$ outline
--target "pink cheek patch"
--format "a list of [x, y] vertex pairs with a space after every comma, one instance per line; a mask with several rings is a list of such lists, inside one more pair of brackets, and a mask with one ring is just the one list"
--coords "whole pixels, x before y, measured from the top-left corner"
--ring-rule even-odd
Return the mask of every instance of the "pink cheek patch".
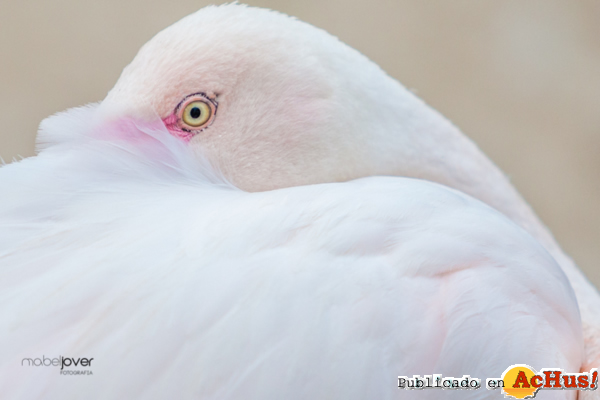
[[98, 126], [90, 133], [93, 138], [111, 142], [142, 142], [148, 139], [149, 137], [145, 132], [146, 130], [155, 131], [164, 131], [164, 126], [161, 126], [159, 121], [148, 122], [137, 120], [133, 118], [121, 118]]
[[163, 123], [171, 135], [183, 140], [187, 143], [194, 137], [194, 133], [184, 130], [178, 125], [178, 119], [175, 114], [171, 114], [171, 115], [163, 119]]
[[[102, 123], [92, 128], [86, 136], [90, 138], [100, 146], [115, 146], [122, 150], [129, 156], [134, 158], [141, 157], [146, 161], [158, 162], [164, 165], [179, 165], [186, 160], [189, 154], [188, 138], [176, 135], [172, 131], [167, 129], [164, 121], [158, 118], [151, 121], [126, 117]], [[193, 134], [189, 133], [190, 139]]]

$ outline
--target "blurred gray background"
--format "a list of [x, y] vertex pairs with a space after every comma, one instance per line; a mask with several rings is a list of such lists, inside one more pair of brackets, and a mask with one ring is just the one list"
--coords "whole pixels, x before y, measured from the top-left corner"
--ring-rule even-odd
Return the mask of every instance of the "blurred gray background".
[[[600, 0], [584, 0], [262, 0], [248, 3], [281, 11], [323, 28], [364, 53], [460, 127], [503, 169], [553, 232], [562, 245], [596, 285], [600, 286], [600, 53]], [[205, 5], [216, 2], [184, 0], [171, 1], [123, 0], [84, 1], [78, 0], [0, 1], [0, 155], [7, 162], [34, 154], [34, 140], [38, 123], [48, 115], [67, 108], [102, 99], [142, 44], [163, 28]]]

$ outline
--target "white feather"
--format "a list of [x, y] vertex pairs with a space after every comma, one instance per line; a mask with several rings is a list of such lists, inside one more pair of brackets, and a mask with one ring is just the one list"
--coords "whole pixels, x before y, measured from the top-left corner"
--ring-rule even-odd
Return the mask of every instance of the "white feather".
[[[96, 110], [92, 107], [58, 115], [44, 125], [42, 140], [47, 144], [38, 156], [0, 168], [0, 305], [0, 392], [8, 399], [138, 398], [267, 399], [346, 399], [441, 398], [437, 390], [410, 392], [395, 387], [398, 375], [442, 373], [446, 376], [498, 377], [510, 364], [525, 363], [537, 368], [558, 367], [577, 373], [582, 361], [581, 321], [573, 291], [559, 266], [537, 241], [498, 212], [480, 202], [446, 187], [417, 179], [381, 177], [252, 193], [236, 190], [159, 124], [122, 123], [118, 126], [100, 122], [87, 128]], [[49, 357], [93, 357], [92, 376], [60, 376], [57, 368], [20, 366], [22, 358]], [[471, 391], [444, 391], [443, 398], [477, 399], [498, 398], [499, 392], [482, 389]], [[575, 398], [575, 391], [543, 392], [541, 398]]]

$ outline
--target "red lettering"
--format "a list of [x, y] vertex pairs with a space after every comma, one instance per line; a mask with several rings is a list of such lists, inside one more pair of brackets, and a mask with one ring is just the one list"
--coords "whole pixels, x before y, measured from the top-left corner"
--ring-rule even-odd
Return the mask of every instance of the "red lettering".
[[[545, 383], [544, 388], [550, 388], [552, 387], [557, 388], [561, 388], [560, 379], [561, 371], [544, 371], [545, 377]], [[553, 386], [549, 383], [554, 382], [554, 386]], [[554, 377], [550, 376], [554, 373]]]
[[[531, 378], [531, 385], [534, 387], [538, 388], [542, 386], [543, 385], [543, 379], [541, 376], [537, 375], [536, 375]], [[542, 382], [537, 383], [539, 382], [537, 381], [542, 381]]]
[[578, 377], [578, 387], [581, 388], [587, 388], [589, 385], [588, 380], [588, 376], [584, 375], [582, 375]]
[[577, 386], [576, 376], [572, 375], [563, 375], [563, 378], [565, 385], [566, 388], [576, 388]]
[[530, 388], [529, 381], [528, 383], [527, 377], [524, 372], [525, 371], [519, 371], [519, 372], [514, 385], [513, 384], [513, 388]]

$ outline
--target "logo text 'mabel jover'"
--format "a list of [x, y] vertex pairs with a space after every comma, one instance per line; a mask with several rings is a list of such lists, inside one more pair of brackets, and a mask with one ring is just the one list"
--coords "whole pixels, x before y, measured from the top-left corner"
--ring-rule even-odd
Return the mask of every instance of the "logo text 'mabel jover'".
[[[46, 367], [56, 367], [60, 366], [60, 373], [63, 375], [93, 375], [92, 371], [88, 369], [82, 370], [69, 370], [68, 367], [81, 367], [90, 368], [94, 359], [95, 358], [76, 358], [59, 356], [54, 358], [48, 358], [43, 355], [42, 358], [23, 358], [21, 364], [23, 366]], [[64, 370], [66, 366], [68, 370]]]

